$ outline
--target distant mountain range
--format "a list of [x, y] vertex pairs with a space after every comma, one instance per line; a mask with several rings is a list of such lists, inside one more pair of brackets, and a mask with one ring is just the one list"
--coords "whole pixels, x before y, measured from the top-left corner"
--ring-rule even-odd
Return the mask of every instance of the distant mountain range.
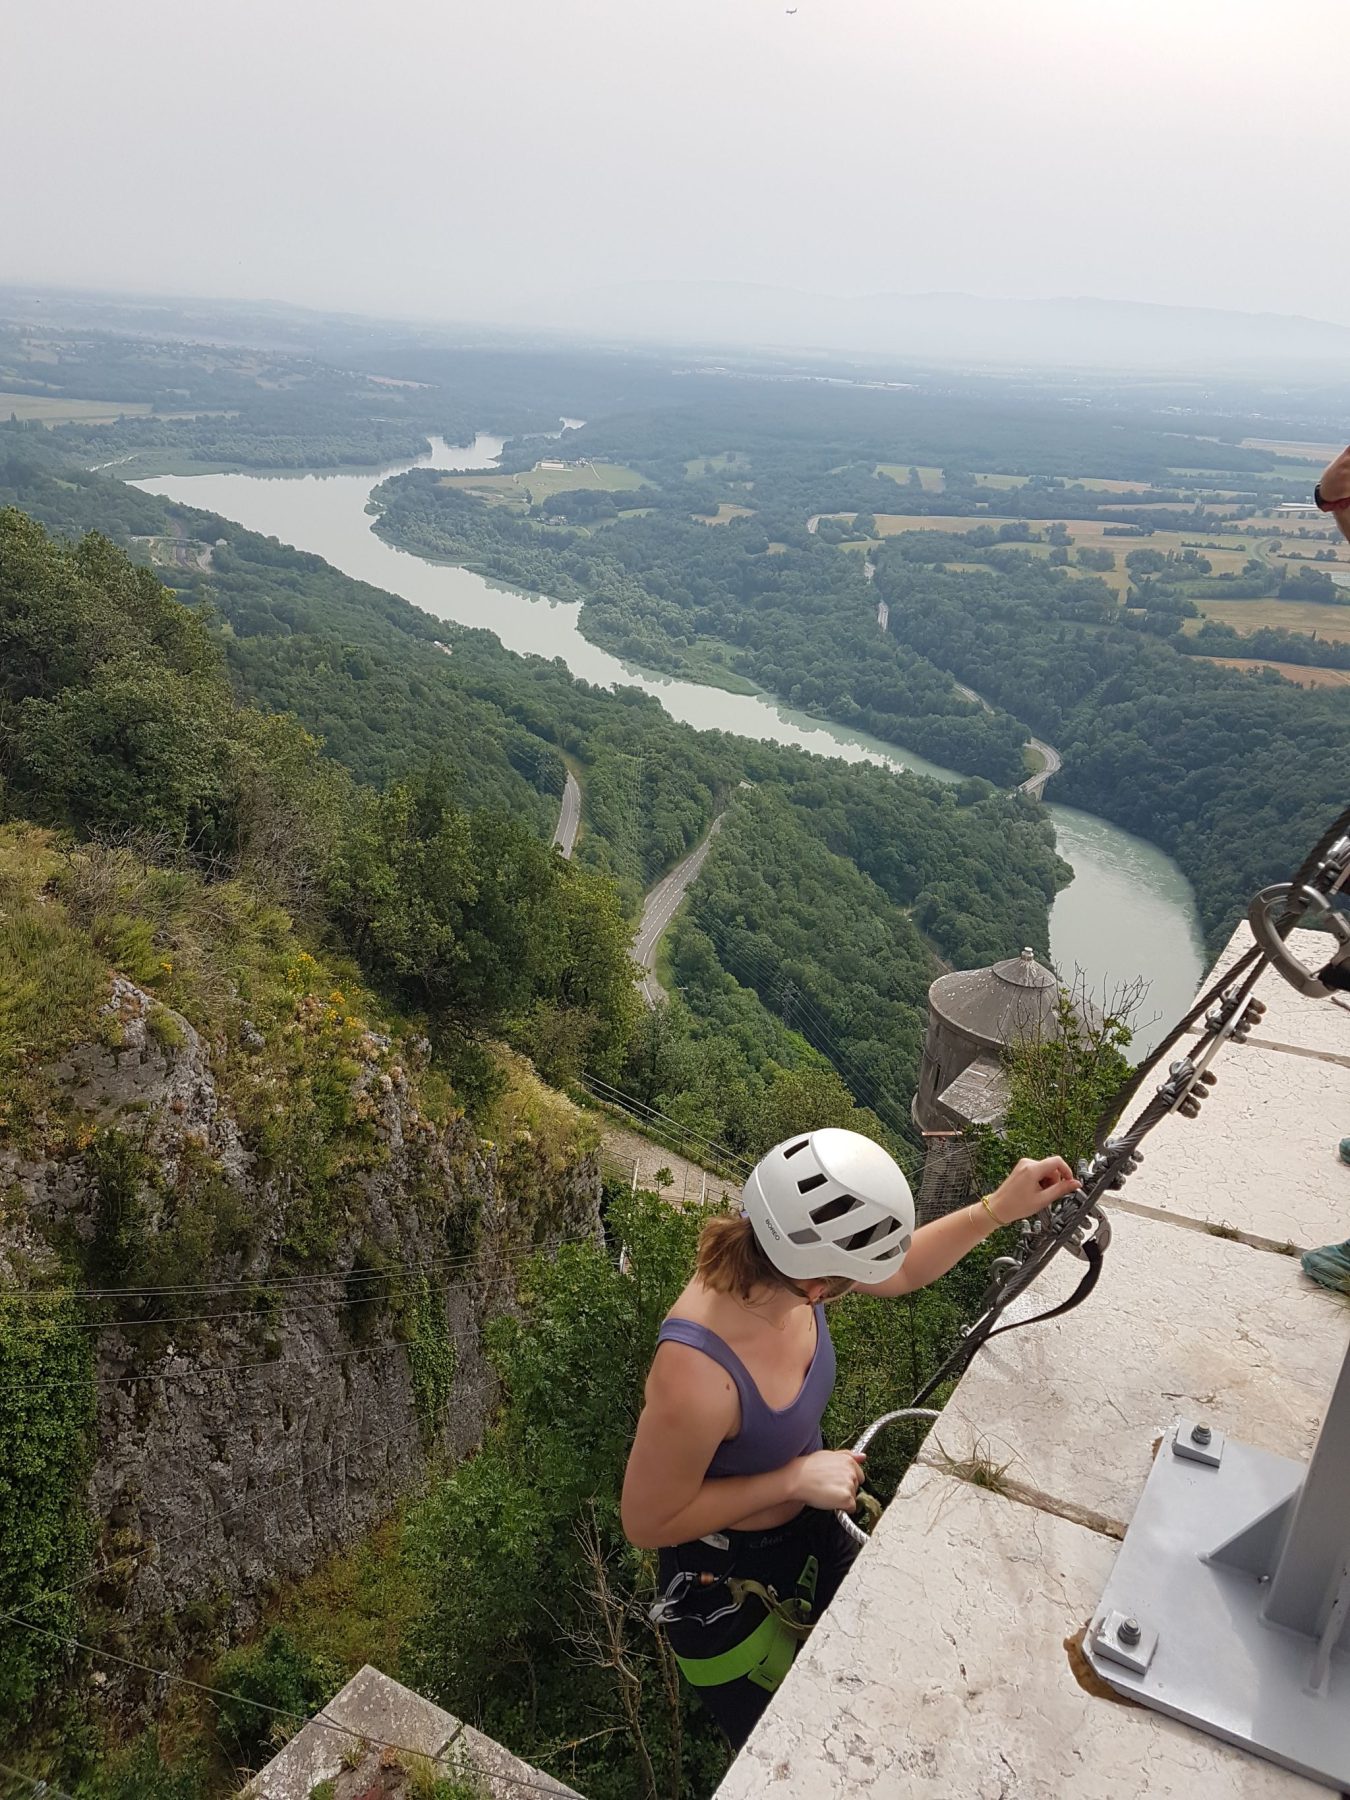
[[592, 289], [523, 306], [515, 323], [622, 340], [658, 340], [692, 346], [866, 352], [907, 359], [1169, 370], [1230, 368], [1248, 370], [1329, 362], [1337, 378], [1350, 373], [1350, 327], [1305, 317], [1065, 297], [1040, 300], [993, 299], [963, 293], [879, 294], [849, 298], [747, 283], [647, 282]]

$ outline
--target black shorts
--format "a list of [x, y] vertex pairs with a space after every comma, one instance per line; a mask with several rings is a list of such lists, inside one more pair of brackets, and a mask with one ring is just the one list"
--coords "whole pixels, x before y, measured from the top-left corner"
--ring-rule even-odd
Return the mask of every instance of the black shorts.
[[[736, 1749], [742, 1745], [789, 1668], [801, 1641], [753, 1595], [735, 1607], [726, 1583], [732, 1576], [772, 1588], [781, 1602], [805, 1601], [813, 1624], [833, 1598], [861, 1547], [847, 1534], [834, 1513], [805, 1507], [792, 1521], [768, 1532], [730, 1531], [710, 1535], [727, 1541], [725, 1550], [702, 1539], [660, 1551], [661, 1592], [670, 1592], [672, 1581], [681, 1588], [676, 1615], [664, 1627], [686, 1679]], [[680, 1584], [681, 1573], [716, 1577], [711, 1584]]]

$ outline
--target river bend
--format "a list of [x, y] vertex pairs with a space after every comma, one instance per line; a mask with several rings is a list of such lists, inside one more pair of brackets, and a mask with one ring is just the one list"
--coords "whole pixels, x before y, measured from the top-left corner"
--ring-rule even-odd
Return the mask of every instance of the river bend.
[[[627, 684], [653, 694], [673, 717], [698, 729], [716, 729], [855, 761], [866, 760], [948, 781], [961, 776], [891, 743], [790, 709], [769, 696], [737, 694], [639, 668], [586, 640], [577, 629], [579, 607], [500, 586], [468, 568], [428, 561], [385, 542], [371, 530], [370, 492], [382, 479], [412, 467], [485, 468], [501, 453], [502, 439], [481, 434], [471, 446], [451, 447], [435, 439], [428, 454], [377, 473], [209, 474], [142, 478], [134, 485], [178, 502], [207, 510], [324, 559], [348, 575], [399, 595], [432, 615], [490, 631], [517, 653], [561, 657], [575, 675], [598, 685]], [[1056, 898], [1050, 921], [1052, 959], [1066, 981], [1080, 971], [1095, 993], [1141, 976], [1149, 983], [1149, 994], [1136, 1036], [1137, 1048], [1149, 1045], [1192, 997], [1206, 964], [1192, 890], [1177, 866], [1156, 847], [1086, 812], [1050, 804], [1062, 857], [1074, 867], [1075, 881]]]

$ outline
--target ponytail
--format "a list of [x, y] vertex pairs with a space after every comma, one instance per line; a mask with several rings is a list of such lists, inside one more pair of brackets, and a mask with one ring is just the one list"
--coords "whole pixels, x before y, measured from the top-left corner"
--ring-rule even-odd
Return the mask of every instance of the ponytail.
[[755, 1287], [769, 1285], [792, 1286], [775, 1267], [761, 1249], [749, 1219], [739, 1215], [714, 1217], [703, 1226], [698, 1243], [696, 1275], [700, 1283], [713, 1292], [729, 1293], [745, 1300]]

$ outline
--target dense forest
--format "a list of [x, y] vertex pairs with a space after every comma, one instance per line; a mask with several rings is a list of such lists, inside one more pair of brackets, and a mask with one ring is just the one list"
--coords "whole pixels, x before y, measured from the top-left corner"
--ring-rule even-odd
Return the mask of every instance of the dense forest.
[[789, 702], [914, 749], [927, 757], [1007, 785], [1021, 778], [1024, 732], [1009, 716], [992, 714], [961, 699], [941, 671], [876, 630], [875, 605], [859, 565], [806, 536], [802, 546], [772, 545], [758, 524], [738, 522], [714, 529], [669, 513], [647, 513], [624, 519], [594, 537], [540, 527], [456, 490], [429, 469], [399, 477], [379, 489], [381, 531], [403, 547], [468, 561], [499, 578], [583, 603], [581, 630], [615, 653], [655, 667], [698, 676], [703, 672], [689, 652], [710, 642], [725, 652], [726, 666]]
[[[219, 1261], [252, 1266], [259, 1329], [279, 1330], [273, 1284], [321, 1267], [345, 1234], [377, 1151], [363, 1101], [351, 1091], [367, 1053], [403, 1080], [396, 1057], [430, 1056], [413, 1090], [432, 1127], [466, 1109], [493, 1130], [506, 1077], [498, 1045], [505, 1038], [554, 1081], [584, 1068], [667, 1098], [666, 1083], [699, 1066], [683, 1097], [687, 1123], [716, 1127], [750, 1155], [810, 1117], [884, 1135], [902, 1129], [934, 943], [960, 955], [994, 954], [1021, 938], [1044, 944], [1046, 905], [1063, 873], [1039, 808], [973, 781], [956, 788], [694, 734], [665, 721], [694, 793], [707, 807], [735, 775], [707, 909], [679, 959], [692, 966], [688, 999], [651, 1015], [640, 1011], [628, 957], [631, 924], [618, 886], [599, 870], [549, 852], [535, 815], [538, 790], [508, 782], [491, 730], [482, 749], [493, 777], [473, 771], [479, 744], [473, 719], [454, 760], [423, 758], [415, 741], [388, 780], [369, 785], [294, 718], [248, 704], [239, 644], [295, 646], [325, 603], [360, 642], [363, 606], [375, 641], [399, 635], [386, 606], [309, 558], [276, 559], [276, 613], [258, 614], [259, 564], [231, 565], [218, 610], [187, 606], [96, 533], [71, 544], [15, 508], [0, 509], [0, 1143], [42, 1157], [87, 1156], [99, 1187], [91, 1242], [52, 1241], [63, 1278], [49, 1278], [41, 1319], [0, 1293], [0, 1377], [23, 1403], [6, 1407], [0, 1462], [41, 1455], [42, 1479], [21, 1492], [0, 1485], [0, 1605], [35, 1610], [41, 1632], [79, 1628], [100, 1640], [113, 1627], [97, 1598], [89, 1612], [67, 1590], [89, 1558], [90, 1342], [69, 1287], [169, 1292]], [[386, 1573], [410, 1600], [404, 1672], [603, 1797], [632, 1792], [633, 1758], [656, 1751], [676, 1793], [706, 1793], [723, 1754], [682, 1700], [673, 1714], [654, 1687], [641, 1731], [564, 1758], [558, 1743], [614, 1704], [602, 1670], [580, 1673], [546, 1648], [556, 1629], [535, 1585], [584, 1576], [586, 1524], [634, 1604], [650, 1593], [651, 1569], [624, 1551], [613, 1508], [616, 1459], [651, 1310], [675, 1280], [696, 1219], [641, 1207], [623, 1224], [632, 1255], [651, 1258], [651, 1277], [636, 1286], [600, 1251], [571, 1251], [524, 1278], [520, 1317], [500, 1321], [491, 1340], [510, 1408], [484, 1456], [437, 1485], [408, 1518]], [[202, 1718], [112, 1754], [77, 1691], [61, 1686], [52, 1641], [21, 1636], [0, 1656], [1, 1749], [77, 1785], [81, 1800], [195, 1800], [221, 1790], [212, 1741], [245, 1766], [268, 1754], [256, 1704], [304, 1714], [341, 1678], [322, 1640], [323, 1608], [211, 1664], [215, 1702]], [[61, 1095], [55, 1060], [98, 1021], [112, 971], [152, 995], [151, 1027], [172, 1047], [180, 1016], [220, 1046], [224, 1092], [286, 1195], [284, 1233], [258, 1267], [257, 1224], [236, 1207], [205, 1158], [189, 1164], [157, 1226], [139, 1197], [146, 1162], [130, 1132], [97, 1126], [91, 1133]], [[978, 1267], [905, 1310], [864, 1301], [840, 1316], [840, 1343], [858, 1338], [833, 1429], [848, 1432], [877, 1404], [895, 1404], [950, 1340], [980, 1281]], [[479, 644], [482, 683], [598, 761], [642, 697], [587, 694], [554, 665], [526, 663]], [[450, 1375], [427, 1314], [425, 1293], [396, 1284], [387, 1299], [426, 1404], [443, 1407]], [[563, 1404], [543, 1377], [567, 1336], [619, 1328], [625, 1356], [602, 1359], [592, 1393], [571, 1386]], [[521, 1578], [473, 1631], [439, 1573], [472, 1548], [472, 1587], [513, 1558]], [[649, 783], [648, 829], [623, 852], [660, 868], [671, 789]], [[471, 682], [413, 630], [405, 679]], [[51, 505], [97, 505], [99, 486], [56, 480]], [[288, 612], [289, 631], [227, 631], [237, 599], [257, 627]], [[171, 1331], [188, 1301], [156, 1300], [142, 1323]], [[542, 1508], [538, 1469], [566, 1450], [568, 1482], [551, 1483]], [[724, 922], [738, 942], [721, 975], [707, 949]], [[534, 1644], [534, 1702], [516, 1678], [519, 1645]], [[942, 904], [945, 882], [968, 885], [968, 914]], [[214, 1614], [164, 1625], [194, 1643]], [[327, 680], [354, 679], [344, 656], [323, 663]], [[455, 1243], [473, 1241], [473, 1219], [446, 1222]], [[876, 1109], [859, 1109], [833, 1061]], [[785, 1019], [780, 976], [798, 984]]]
[[890, 628], [920, 651], [1029, 723], [1062, 751], [1065, 766], [1053, 789], [1057, 798], [1095, 811], [1165, 847], [1191, 879], [1212, 943], [1225, 938], [1256, 888], [1294, 867], [1340, 801], [1350, 748], [1350, 694], [1330, 688], [1307, 692], [1279, 680], [1259, 681], [1184, 653], [1171, 641], [1181, 619], [1169, 619], [1163, 637], [1127, 628], [1112, 597], [1096, 583], [1075, 581], [1028, 558], [1016, 572], [952, 571], [918, 565], [889, 545], [878, 559], [876, 585], [890, 607]]

